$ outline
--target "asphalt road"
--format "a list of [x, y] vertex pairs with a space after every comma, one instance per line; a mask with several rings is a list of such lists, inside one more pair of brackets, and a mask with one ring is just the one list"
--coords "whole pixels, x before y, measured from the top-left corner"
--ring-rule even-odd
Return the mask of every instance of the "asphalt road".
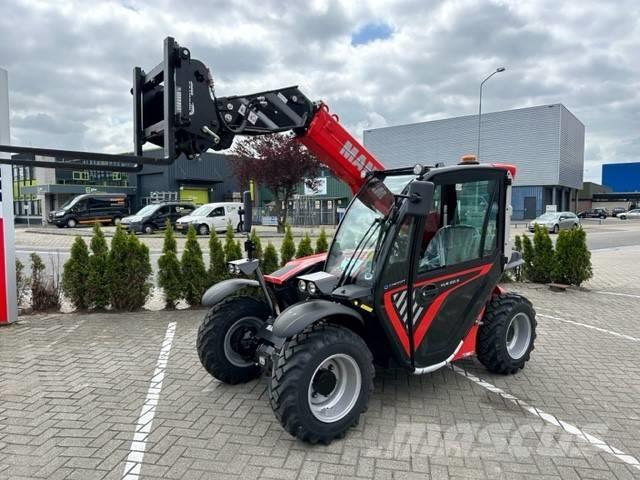
[[[591, 251], [607, 250], [636, 245], [640, 245], [640, 221], [623, 221], [613, 218], [605, 220], [601, 225], [599, 220], [583, 220], [583, 227], [587, 233], [587, 240], [588, 246]], [[63, 265], [69, 254], [69, 249], [74, 237], [66, 236], [37, 234], [21, 235], [18, 229], [16, 237], [16, 257], [27, 266], [30, 265], [29, 254], [34, 251], [39, 254], [48, 266], [55, 262]], [[152, 265], [155, 271], [158, 258], [161, 254], [162, 237], [141, 238], [150, 248], [150, 253]], [[512, 237], [519, 234], [532, 235], [522, 224], [511, 229]], [[206, 238], [201, 238], [200, 242], [206, 262], [208, 262]], [[281, 242], [279, 238], [270, 239], [278, 250]], [[178, 247], [180, 253], [184, 244], [179, 236]], [[550, 236], [555, 243], [555, 235]]]

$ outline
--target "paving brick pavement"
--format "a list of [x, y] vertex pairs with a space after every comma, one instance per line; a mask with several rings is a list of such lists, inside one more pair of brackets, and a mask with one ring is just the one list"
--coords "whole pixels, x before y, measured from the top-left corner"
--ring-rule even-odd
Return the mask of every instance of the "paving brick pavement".
[[[276, 421], [268, 405], [265, 382], [261, 380], [238, 386], [227, 386], [211, 378], [199, 365], [194, 346], [197, 326], [204, 311], [144, 312], [134, 314], [50, 315], [24, 318], [20, 324], [0, 329], [0, 479], [43, 478], [120, 479], [168, 324], [178, 323], [141, 470], [140, 479], [312, 478], [503, 479], [526, 478], [560, 479], [589, 478], [622, 479], [640, 478], [639, 469], [530, 413], [514, 403], [448, 368], [420, 377], [396, 370], [378, 371], [369, 410], [345, 439], [326, 446], [308, 446], [287, 435]], [[456, 365], [523, 401], [598, 438], [636, 459], [640, 456], [640, 372], [637, 365], [640, 343], [607, 333], [616, 332], [640, 338], [640, 298], [596, 293], [624, 288], [624, 294], [640, 296], [640, 274], [627, 266], [640, 261], [640, 248], [593, 253], [596, 276], [586, 289], [554, 294], [542, 286], [508, 285], [531, 298], [539, 314], [538, 338], [532, 359], [524, 370], [515, 376], [491, 375], [474, 359]], [[602, 331], [587, 328], [577, 323], [599, 327]], [[616, 278], [619, 272], [629, 276], [622, 280]]]

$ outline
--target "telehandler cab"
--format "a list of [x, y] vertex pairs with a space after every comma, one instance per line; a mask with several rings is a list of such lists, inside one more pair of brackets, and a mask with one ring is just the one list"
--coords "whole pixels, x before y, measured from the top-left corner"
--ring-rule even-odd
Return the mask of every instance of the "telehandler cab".
[[[374, 365], [405, 368], [418, 375], [432, 372], [462, 358], [474, 355], [492, 372], [511, 374], [524, 367], [534, 347], [536, 320], [531, 303], [522, 296], [504, 292], [497, 284], [504, 270], [522, 263], [518, 253], [511, 251], [509, 239], [511, 185], [516, 169], [511, 165], [478, 163], [468, 155], [456, 166], [423, 166], [386, 170], [340, 123], [322, 102], [312, 102], [295, 86], [243, 96], [216, 98], [210, 71], [200, 62], [191, 58], [189, 50], [166, 38], [163, 62], [148, 73], [134, 68], [134, 131], [135, 155], [125, 156], [1, 146], [2, 151], [51, 155], [59, 158], [54, 168], [78, 168], [78, 158], [97, 169], [138, 170], [146, 163], [168, 164], [182, 154], [192, 159], [208, 149], [228, 149], [236, 135], [259, 135], [290, 131], [355, 192], [354, 196], [338, 228], [327, 255], [316, 255], [292, 261], [271, 275], [263, 275], [250, 240], [245, 241], [246, 258], [228, 263], [231, 278], [208, 288], [201, 302], [211, 307], [198, 330], [197, 349], [201, 363], [210, 374], [225, 383], [238, 384], [266, 374], [271, 405], [278, 420], [289, 433], [305, 441], [326, 443], [343, 436], [365, 411], [373, 388]], [[163, 159], [142, 157], [142, 146], [146, 141], [164, 147]], [[251, 200], [245, 191], [244, 230], [251, 231]], [[47, 163], [42, 161], [6, 159], [2, 163]]]

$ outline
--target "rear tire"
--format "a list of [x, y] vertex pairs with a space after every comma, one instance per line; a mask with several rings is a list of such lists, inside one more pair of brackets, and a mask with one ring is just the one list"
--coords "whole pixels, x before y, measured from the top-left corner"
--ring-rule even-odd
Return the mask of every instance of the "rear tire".
[[253, 360], [257, 342], [253, 346], [251, 337], [260, 329], [269, 316], [269, 310], [266, 304], [252, 297], [241, 296], [227, 299], [216, 305], [210, 309], [199, 328], [197, 337], [196, 346], [199, 358], [206, 371], [219, 380], [225, 383], [232, 384], [244, 383], [260, 376], [261, 369]]
[[360, 415], [367, 409], [370, 394], [373, 389], [374, 368], [372, 354], [363, 339], [352, 331], [340, 326], [328, 324], [316, 324], [294, 337], [285, 344], [275, 359], [269, 389], [270, 401], [274, 413], [286, 431], [306, 442], [327, 444], [337, 438], [342, 438], [350, 428], [358, 423]]
[[535, 312], [530, 301], [519, 295], [508, 293], [495, 296], [488, 305], [478, 332], [476, 349], [478, 359], [491, 372], [503, 374], [512, 374], [523, 368], [530, 358], [530, 354], [534, 347], [537, 323], [535, 317]]
[[114, 217], [112, 221], [113, 225], [115, 226], [120, 225], [122, 219], [120, 218], [122, 217]]

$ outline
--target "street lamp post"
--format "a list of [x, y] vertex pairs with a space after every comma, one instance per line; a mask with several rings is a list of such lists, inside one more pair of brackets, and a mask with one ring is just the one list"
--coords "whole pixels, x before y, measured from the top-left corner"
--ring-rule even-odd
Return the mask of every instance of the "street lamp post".
[[478, 125], [478, 129], [477, 150], [476, 161], [479, 162], [480, 160], [480, 147], [481, 125], [482, 103], [482, 91], [484, 85], [494, 74], [503, 72], [507, 69], [504, 67], [499, 67], [482, 81], [480, 85], [479, 96], [479, 104]]

